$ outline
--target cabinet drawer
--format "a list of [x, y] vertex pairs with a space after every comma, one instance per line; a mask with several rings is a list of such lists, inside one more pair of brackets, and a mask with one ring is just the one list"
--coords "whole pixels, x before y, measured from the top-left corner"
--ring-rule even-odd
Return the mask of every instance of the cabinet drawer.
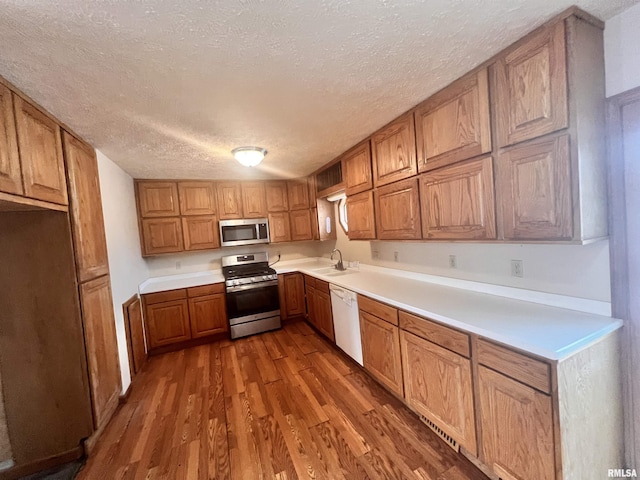
[[164, 302], [172, 301], [187, 298], [187, 293], [186, 289], [179, 289], [149, 294], [142, 295], [146, 305], [149, 305]]
[[469, 336], [466, 334], [431, 321], [402, 311], [399, 314], [400, 328], [432, 342], [438, 345], [468, 358], [470, 355]]
[[318, 291], [323, 292], [329, 294], [329, 283], [322, 280], [316, 279], [315, 280], [315, 287]]
[[479, 363], [484, 365], [504, 374], [541, 391], [547, 393], [551, 393], [550, 380], [550, 366], [546, 363], [492, 343], [479, 338], [477, 355]]
[[189, 298], [197, 297], [202, 296], [225, 292], [225, 287], [224, 283], [214, 283], [216, 284], [205, 285], [196, 287], [192, 287], [187, 289], [187, 294]]
[[395, 308], [361, 295], [358, 295], [358, 302], [359, 310], [367, 312], [380, 318], [394, 325], [398, 326], [398, 310]]

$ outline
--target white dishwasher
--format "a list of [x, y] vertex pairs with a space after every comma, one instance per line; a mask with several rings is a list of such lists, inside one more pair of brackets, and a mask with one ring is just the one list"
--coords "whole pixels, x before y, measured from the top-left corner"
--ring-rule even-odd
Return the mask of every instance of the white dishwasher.
[[332, 310], [336, 345], [357, 362], [363, 366], [363, 360], [358, 306], [356, 293], [330, 283], [330, 290]]

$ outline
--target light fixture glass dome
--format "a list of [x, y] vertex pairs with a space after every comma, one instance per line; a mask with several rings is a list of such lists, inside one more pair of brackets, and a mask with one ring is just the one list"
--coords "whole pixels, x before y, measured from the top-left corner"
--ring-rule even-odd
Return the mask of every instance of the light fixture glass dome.
[[243, 165], [249, 167], [253, 167], [258, 165], [264, 158], [268, 150], [260, 147], [239, 147], [232, 150], [232, 153], [237, 161]]

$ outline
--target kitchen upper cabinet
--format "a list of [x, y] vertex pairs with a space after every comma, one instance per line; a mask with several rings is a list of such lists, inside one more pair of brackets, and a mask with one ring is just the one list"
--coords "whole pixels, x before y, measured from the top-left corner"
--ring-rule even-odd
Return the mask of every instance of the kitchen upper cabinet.
[[278, 276], [280, 297], [281, 316], [284, 320], [304, 316], [306, 311], [305, 298], [305, 288], [303, 275], [299, 273], [291, 273]]
[[267, 210], [269, 212], [287, 212], [289, 208], [287, 186], [287, 181], [267, 181], [265, 184], [265, 191]]
[[373, 135], [371, 139], [374, 185], [377, 187], [416, 175], [417, 171], [414, 122], [413, 113], [406, 113]]
[[548, 26], [499, 57], [493, 68], [496, 99], [496, 118], [498, 142], [500, 147], [514, 144], [550, 133], [568, 126], [567, 69], [565, 42], [565, 22], [559, 21], [552, 25]]
[[187, 290], [188, 297], [189, 318], [191, 333], [191, 338], [195, 339], [221, 333], [228, 331], [228, 320], [226, 310], [225, 291], [223, 283], [209, 285], [198, 287], [194, 287]]
[[374, 211], [374, 195], [371, 190], [347, 197], [348, 236], [350, 240], [376, 239], [376, 227]]
[[569, 139], [567, 135], [556, 137], [546, 137], [502, 151], [498, 157], [497, 168], [497, 192], [501, 208], [505, 239], [512, 240], [543, 239], [571, 239], [573, 234], [572, 209], [572, 196], [570, 174]]
[[241, 187], [242, 195], [243, 214], [244, 218], [263, 218], [267, 216], [267, 209], [265, 191], [265, 186], [264, 182], [243, 182]]
[[482, 430], [482, 455], [486, 464], [492, 468], [497, 475], [504, 479], [516, 479], [555, 480], [554, 439], [551, 397], [481, 365], [478, 369], [478, 385], [480, 404], [480, 423]]
[[297, 210], [289, 212], [291, 233], [291, 240], [296, 241], [313, 240], [313, 231], [311, 215], [311, 210], [308, 209], [304, 210]]
[[189, 310], [186, 291], [185, 289], [180, 289], [164, 292], [145, 295], [143, 297], [145, 305], [145, 318], [148, 346], [149, 350], [179, 342], [191, 339], [191, 330], [189, 316]]
[[138, 205], [141, 218], [148, 218], [178, 216], [180, 213], [180, 209], [177, 184], [175, 182], [163, 181], [138, 181], [136, 183], [138, 198]]
[[291, 232], [289, 214], [288, 212], [280, 212], [278, 213], [269, 213], [268, 216], [270, 236], [270, 243], [288, 242], [291, 241]]
[[402, 330], [400, 336], [405, 396], [407, 403], [415, 410], [437, 425], [451, 437], [476, 456], [477, 451], [471, 370], [471, 363], [469, 359], [429, 341]]
[[103, 276], [80, 285], [80, 294], [89, 376], [94, 422], [94, 428], [99, 429], [109, 420], [118, 403], [122, 387], [113, 307], [112, 302], [112, 296], [109, 276]]
[[347, 197], [371, 189], [373, 186], [373, 179], [371, 157], [371, 150], [370, 141], [368, 140], [343, 154], [342, 163], [345, 174], [345, 190]]
[[418, 107], [415, 112], [417, 152], [418, 156], [418, 168], [420, 172], [434, 169], [483, 154], [491, 151], [490, 109], [489, 102], [488, 73], [486, 68], [462, 78], [434, 95]]
[[201, 181], [183, 181], [178, 183], [180, 214], [186, 216], [199, 215], [215, 215], [217, 210], [215, 190], [213, 182]]
[[375, 192], [375, 210], [377, 238], [381, 240], [393, 240], [418, 239], [422, 237], [421, 229], [420, 204], [417, 177], [378, 188]]
[[310, 208], [309, 191], [308, 181], [304, 179], [302, 180], [291, 180], [287, 181], [288, 198], [289, 210], [301, 210]]
[[479, 159], [459, 163], [434, 170], [420, 176], [420, 196], [422, 219], [422, 233], [424, 239], [496, 239], [495, 205], [492, 160], [491, 156]]
[[65, 131], [63, 132], [64, 154], [66, 162], [70, 199], [70, 207], [78, 281], [83, 282], [107, 274], [109, 270], [100, 188], [97, 163], [94, 149], [74, 137]]
[[327, 240], [334, 240], [337, 238], [335, 212], [334, 204], [325, 199], [317, 199], [316, 202], [317, 207], [312, 209], [311, 208], [312, 226], [314, 238], [322, 241]]
[[364, 368], [383, 384], [399, 396], [403, 397], [403, 385], [399, 331], [399, 327], [360, 309], [360, 325]]
[[20, 96], [13, 94], [16, 120], [18, 144], [21, 162], [24, 193], [27, 197], [64, 205], [68, 203], [60, 127], [54, 120], [20, 97]]
[[150, 218], [141, 220], [142, 232], [142, 243], [143, 256], [146, 256], [165, 253], [173, 253], [183, 251], [184, 247], [181, 219], [178, 217], [174, 218]]
[[217, 200], [219, 216], [220, 220], [243, 218], [242, 201], [241, 186], [239, 182], [220, 182], [216, 184], [217, 196]]
[[206, 216], [186, 216], [181, 218], [182, 224], [182, 229], [184, 240], [184, 250], [190, 251], [195, 250], [215, 249], [220, 247], [218, 222], [215, 215], [208, 215]]
[[13, 99], [11, 91], [0, 83], [0, 191], [8, 193], [22, 195], [23, 193], [22, 179], [19, 154], [18, 152], [13, 103]]

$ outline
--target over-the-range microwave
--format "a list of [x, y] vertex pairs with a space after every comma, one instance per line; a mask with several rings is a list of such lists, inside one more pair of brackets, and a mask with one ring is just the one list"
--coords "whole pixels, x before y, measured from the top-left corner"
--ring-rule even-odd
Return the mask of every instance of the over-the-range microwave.
[[219, 222], [220, 236], [221, 247], [261, 244], [270, 242], [268, 223], [268, 218], [258, 218], [256, 219], [244, 219], [222, 220]]

